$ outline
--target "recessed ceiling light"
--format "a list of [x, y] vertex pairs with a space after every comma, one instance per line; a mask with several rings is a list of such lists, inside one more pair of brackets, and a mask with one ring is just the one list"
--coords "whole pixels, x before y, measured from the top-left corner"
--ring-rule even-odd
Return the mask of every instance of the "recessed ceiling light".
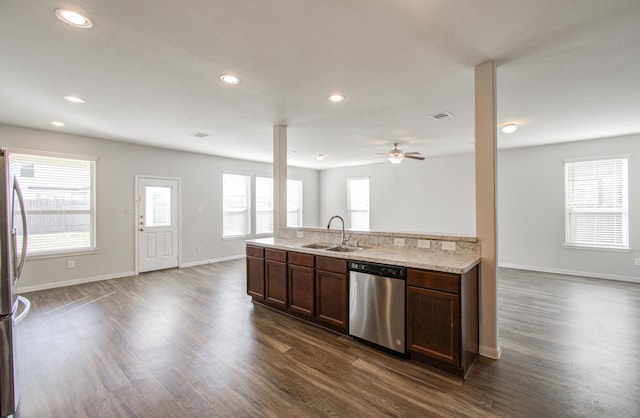
[[66, 101], [73, 103], [82, 104], [86, 102], [84, 99], [74, 96], [65, 96], [62, 98]]
[[505, 124], [501, 129], [503, 133], [512, 133], [516, 131], [517, 129], [517, 125], [515, 124]]
[[224, 74], [220, 76], [220, 80], [228, 84], [239, 84], [240, 81], [238, 77], [232, 75]]
[[58, 127], [63, 127], [66, 125], [62, 122], [58, 121], [52, 121], [49, 123], [53, 126]]
[[320, 161], [324, 160], [327, 156], [327, 154], [317, 154], [315, 158], [316, 158], [316, 160]]
[[332, 102], [340, 102], [344, 100], [345, 98], [345, 96], [341, 94], [335, 94], [328, 97], [328, 100]]
[[80, 28], [91, 28], [93, 25], [90, 19], [76, 12], [66, 9], [56, 9], [55, 14], [60, 20], [72, 26]]

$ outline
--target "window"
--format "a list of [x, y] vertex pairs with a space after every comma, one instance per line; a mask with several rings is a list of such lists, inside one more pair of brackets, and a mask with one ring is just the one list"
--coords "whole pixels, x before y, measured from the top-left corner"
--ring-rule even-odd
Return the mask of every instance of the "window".
[[70, 157], [66, 158], [16, 153], [12, 153], [10, 159], [10, 171], [19, 181], [23, 194], [29, 233], [27, 255], [40, 255], [79, 251], [95, 250], [95, 160]]
[[349, 228], [354, 229], [367, 230], [370, 226], [369, 195], [369, 178], [357, 178], [353, 179], [347, 179], [347, 199], [348, 221]]
[[251, 234], [251, 176], [223, 173], [223, 237], [245, 236]]
[[297, 180], [287, 179], [287, 226], [292, 227], [298, 227], [302, 226], [303, 202], [303, 180]]
[[[273, 186], [273, 179], [269, 177], [231, 174], [223, 173], [223, 237], [239, 237], [253, 235], [251, 216], [253, 206], [255, 210], [254, 215], [255, 223], [255, 235], [273, 234], [274, 201]], [[287, 216], [288, 226], [302, 226], [302, 192], [303, 184], [302, 180], [289, 180], [287, 182]], [[251, 183], [255, 176], [255, 194], [253, 197]]]
[[256, 234], [269, 234], [273, 232], [273, 180], [272, 178], [256, 176]]
[[572, 161], [565, 162], [565, 171], [566, 245], [575, 246], [629, 249], [628, 236], [628, 158], [610, 158], [608, 159]]

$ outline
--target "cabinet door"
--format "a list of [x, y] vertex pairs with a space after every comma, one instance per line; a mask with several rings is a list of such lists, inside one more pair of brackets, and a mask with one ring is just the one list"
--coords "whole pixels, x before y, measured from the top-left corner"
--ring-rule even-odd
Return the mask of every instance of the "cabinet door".
[[265, 260], [265, 271], [266, 269], [265, 278], [265, 301], [270, 305], [280, 309], [286, 310], [287, 304], [287, 267], [286, 263], [269, 260]]
[[258, 300], [263, 301], [265, 296], [264, 292], [265, 286], [265, 276], [264, 259], [255, 257], [247, 256], [246, 259], [247, 281], [247, 294]]
[[288, 270], [289, 275], [288, 280], [289, 291], [288, 295], [289, 299], [289, 312], [303, 316], [312, 318], [314, 316], [315, 294], [314, 269], [290, 264]]
[[348, 275], [338, 273], [316, 270], [316, 319], [320, 322], [333, 328], [346, 333], [348, 329]]
[[459, 300], [458, 295], [411, 286], [407, 286], [407, 330], [408, 350], [413, 352], [458, 366], [460, 362]]

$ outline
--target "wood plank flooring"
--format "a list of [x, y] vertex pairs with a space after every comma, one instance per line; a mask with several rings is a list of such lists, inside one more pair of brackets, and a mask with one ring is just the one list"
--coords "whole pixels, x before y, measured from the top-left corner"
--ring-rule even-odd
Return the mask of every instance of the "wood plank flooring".
[[147, 273], [139, 276], [29, 293], [33, 311], [23, 323], [28, 347], [23, 357], [21, 418], [41, 417], [313, 417], [317, 416], [350, 417], [368, 416], [537, 417], [592, 416], [639, 417], [640, 409], [640, 285], [502, 270], [499, 279], [499, 327], [503, 356], [499, 361], [480, 358], [464, 383], [426, 367], [380, 351], [340, 335], [251, 303], [245, 292], [244, 259], [190, 268]]

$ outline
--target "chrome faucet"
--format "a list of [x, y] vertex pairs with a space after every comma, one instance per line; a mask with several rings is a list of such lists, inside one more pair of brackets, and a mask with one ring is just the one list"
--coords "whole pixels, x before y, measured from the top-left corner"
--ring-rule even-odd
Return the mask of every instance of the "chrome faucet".
[[348, 238], [345, 237], [345, 224], [344, 220], [341, 216], [337, 215], [333, 215], [330, 219], [328, 223], [327, 228], [329, 231], [333, 219], [338, 218], [342, 223], [341, 246], [346, 246], [351, 237], [351, 235], [350, 234]]

